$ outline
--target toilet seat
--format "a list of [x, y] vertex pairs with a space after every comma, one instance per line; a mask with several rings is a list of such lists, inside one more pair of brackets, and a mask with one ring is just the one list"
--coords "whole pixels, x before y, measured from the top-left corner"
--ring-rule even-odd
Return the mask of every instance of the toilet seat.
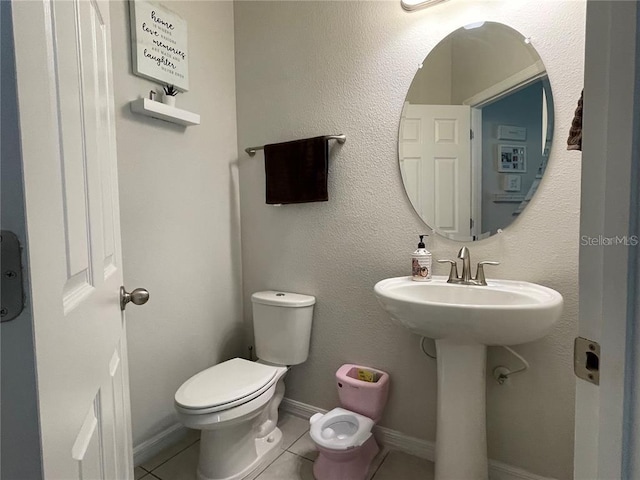
[[311, 422], [310, 435], [316, 444], [327, 449], [334, 450], [345, 450], [361, 446], [371, 437], [371, 430], [374, 424], [373, 420], [369, 418], [351, 411], [340, 408], [336, 408], [325, 414], [317, 414], [311, 417], [310, 422]]
[[284, 367], [267, 365], [238, 358], [234, 358], [211, 367], [195, 375], [186, 381], [178, 390], [175, 395], [176, 408], [184, 413], [197, 414], [205, 414], [225, 410], [249, 402], [269, 390], [287, 369]]

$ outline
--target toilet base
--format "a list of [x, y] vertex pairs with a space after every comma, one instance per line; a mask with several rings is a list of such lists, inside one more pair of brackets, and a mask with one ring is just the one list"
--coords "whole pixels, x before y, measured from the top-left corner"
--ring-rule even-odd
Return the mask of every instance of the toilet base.
[[316, 480], [365, 480], [367, 476], [370, 465], [373, 459], [380, 450], [373, 436], [372, 436], [360, 446], [352, 449], [344, 450], [330, 450], [317, 445], [319, 455], [314, 464], [313, 469], [313, 473]]
[[[222, 477], [218, 476], [214, 478], [206, 475], [201, 471], [201, 465], [198, 466], [197, 475], [197, 480], [240, 480], [248, 476], [261, 465], [269, 453], [276, 449], [279, 449], [282, 443], [282, 433], [280, 429], [276, 427], [268, 436], [255, 439], [255, 450], [256, 456], [252, 463], [240, 471], [230, 476], [226, 476]], [[210, 463], [205, 460], [205, 463], [209, 464]], [[201, 451], [201, 460], [203, 457]]]

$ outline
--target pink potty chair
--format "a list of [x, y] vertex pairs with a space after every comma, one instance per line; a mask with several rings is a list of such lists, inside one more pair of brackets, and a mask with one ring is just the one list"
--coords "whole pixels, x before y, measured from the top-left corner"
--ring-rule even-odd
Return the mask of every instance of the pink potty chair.
[[[380, 418], [388, 397], [389, 375], [385, 372], [368, 367], [346, 364], [336, 371], [336, 377], [340, 401], [343, 408], [336, 408], [325, 414], [316, 414], [310, 418], [310, 435], [320, 453], [313, 466], [314, 477], [318, 480], [365, 480], [370, 464], [379, 450], [379, 448], [370, 430]], [[373, 381], [369, 382], [358, 379], [358, 369], [373, 373]]]

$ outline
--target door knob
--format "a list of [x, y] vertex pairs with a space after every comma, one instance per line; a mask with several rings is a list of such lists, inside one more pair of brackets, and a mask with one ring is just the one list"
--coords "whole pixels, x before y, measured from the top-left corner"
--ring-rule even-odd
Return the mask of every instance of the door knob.
[[131, 292], [126, 292], [124, 286], [121, 286], [120, 291], [120, 308], [124, 311], [127, 304], [131, 302], [137, 305], [142, 305], [146, 303], [149, 299], [149, 292], [143, 288], [139, 288], [135, 289]]

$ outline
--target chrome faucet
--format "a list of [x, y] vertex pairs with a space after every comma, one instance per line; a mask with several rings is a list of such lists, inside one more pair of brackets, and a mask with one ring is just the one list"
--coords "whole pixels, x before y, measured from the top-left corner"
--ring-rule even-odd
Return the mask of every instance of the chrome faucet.
[[463, 284], [468, 284], [471, 279], [470, 256], [470, 250], [465, 246], [459, 250], [457, 257], [462, 260], [463, 263], [461, 280]]
[[482, 261], [478, 263], [475, 277], [471, 276], [470, 255], [470, 250], [465, 246], [459, 250], [457, 257], [462, 260], [462, 275], [458, 276], [457, 265], [457, 261], [448, 259], [438, 260], [439, 263], [451, 263], [451, 269], [447, 283], [470, 285], [486, 286], [487, 284], [484, 272], [484, 265], [499, 265], [499, 262], [491, 261]]

